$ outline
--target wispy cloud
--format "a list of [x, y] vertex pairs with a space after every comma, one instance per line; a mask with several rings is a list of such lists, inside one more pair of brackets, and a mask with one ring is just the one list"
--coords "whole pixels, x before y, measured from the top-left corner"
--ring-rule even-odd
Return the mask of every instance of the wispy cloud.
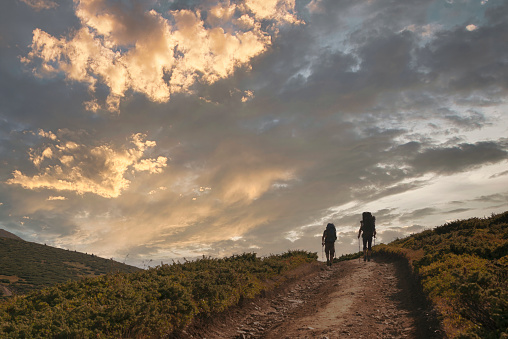
[[56, 7], [59, 5], [55, 2], [50, 0], [19, 0], [22, 2], [26, 4], [32, 8], [38, 11], [42, 10], [51, 9]]

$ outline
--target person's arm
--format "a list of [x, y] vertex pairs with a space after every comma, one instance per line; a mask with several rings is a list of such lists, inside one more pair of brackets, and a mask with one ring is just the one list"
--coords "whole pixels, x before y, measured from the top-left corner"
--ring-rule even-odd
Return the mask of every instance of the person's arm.
[[363, 221], [360, 221], [361, 226], [360, 227], [358, 234], [358, 239], [360, 236], [362, 231], [363, 225]]
[[326, 233], [326, 229], [323, 233], [322, 240], [322, 246], [324, 246], [325, 242]]

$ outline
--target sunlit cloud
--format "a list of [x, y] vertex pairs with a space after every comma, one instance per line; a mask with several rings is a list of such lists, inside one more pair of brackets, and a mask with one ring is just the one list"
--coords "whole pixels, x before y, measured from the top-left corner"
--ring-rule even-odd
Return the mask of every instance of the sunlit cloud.
[[47, 200], [50, 201], [60, 201], [67, 200], [67, 198], [62, 196], [49, 196]]
[[246, 102], [254, 98], [254, 94], [253, 91], [252, 91], [248, 90], [250, 91], [245, 91], [244, 95], [241, 100], [242, 102]]
[[312, 0], [307, 6], [307, 7], [311, 13], [314, 12], [319, 12], [323, 11], [323, 9], [321, 5], [321, 0]]
[[283, 181], [291, 180], [293, 176], [292, 174], [282, 170], [272, 169], [263, 169], [256, 171], [249, 171], [245, 173], [238, 173], [228, 177], [227, 182], [224, 182], [223, 191], [222, 191], [224, 200], [229, 202], [242, 201], [250, 202], [257, 199], [272, 188], [273, 183], [280, 180]]
[[22, 2], [26, 4], [37, 11], [55, 8], [59, 5], [55, 2], [50, 0], [19, 0]]
[[295, 0], [245, 0], [246, 6], [254, 13], [255, 17], [262, 20], [267, 19], [274, 19], [277, 21], [283, 21], [291, 23], [302, 23], [298, 19], [294, 13], [295, 4]]
[[507, 93], [506, 40], [508, 25], [502, 14], [508, 10], [508, 2], [472, 2], [396, 1], [387, 6], [378, 1], [294, 0], [226, 0], [166, 1], [82, 0], [68, 1], [17, 0], [1, 2], [3, 17], [0, 50], [0, 181], [0, 225], [31, 240], [119, 259], [164, 261], [183, 256], [228, 255], [252, 250], [264, 255], [294, 248], [322, 252], [320, 237], [327, 222], [334, 222], [339, 234], [337, 253], [357, 252], [359, 219], [363, 210], [372, 210], [379, 222], [379, 241], [385, 242], [450, 220], [505, 211], [507, 200]]
[[[191, 87], [197, 82], [212, 83], [231, 75], [237, 67], [250, 67], [249, 63], [252, 58], [264, 52], [272, 42], [272, 37], [277, 31], [276, 26], [286, 23], [301, 24], [294, 12], [295, 0], [247, 0], [245, 5], [236, 5], [224, 0], [209, 8], [171, 10], [169, 19], [152, 9], [142, 10], [130, 10], [121, 6], [109, 7], [107, 0], [76, 0], [75, 12], [82, 26], [69, 36], [58, 38], [38, 28], [33, 31], [31, 50], [26, 57], [20, 59], [25, 63], [33, 66], [34, 75], [42, 77], [64, 74], [67, 79], [87, 84], [91, 93], [95, 93], [98, 83], [104, 83], [109, 89], [109, 95], [102, 105], [94, 98], [84, 103], [86, 109], [96, 112], [103, 106], [110, 111], [118, 111], [121, 99], [129, 89], [142, 93], [155, 102], [167, 102], [173, 93], [192, 91]], [[273, 24], [267, 29], [261, 24], [261, 20], [271, 20]], [[209, 11], [205, 22], [200, 14], [203, 9]]]
[[40, 173], [32, 176], [24, 174], [18, 170], [13, 171], [13, 178], [6, 181], [10, 185], [20, 185], [26, 189], [50, 189], [60, 191], [72, 191], [77, 194], [92, 193], [107, 198], [116, 198], [129, 187], [130, 181], [125, 176], [130, 169], [134, 172], [147, 171], [151, 174], [162, 172], [163, 168], [167, 166], [167, 158], [160, 156], [155, 159], [143, 158], [145, 150], [156, 145], [153, 141], [145, 140], [146, 135], [137, 133], [130, 138], [135, 147], [131, 148], [126, 147], [117, 149], [107, 144], [91, 147], [71, 141], [57, 141], [52, 144], [43, 146], [39, 149], [30, 149], [30, 159]]

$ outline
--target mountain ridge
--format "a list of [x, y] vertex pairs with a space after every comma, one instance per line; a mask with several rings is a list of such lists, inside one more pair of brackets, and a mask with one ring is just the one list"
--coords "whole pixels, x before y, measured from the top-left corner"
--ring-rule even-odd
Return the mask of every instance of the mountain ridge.
[[14, 234], [3, 229], [0, 229], [0, 238], [6, 238], [18, 240], [24, 241], [25, 240], [20, 237], [19, 237]]
[[0, 234], [8, 236], [0, 236], [0, 296], [7, 296], [24, 294], [70, 280], [78, 280], [88, 277], [100, 276], [109, 273], [123, 272], [127, 273], [136, 272], [142, 269], [112, 260], [99, 257], [95, 255], [62, 249], [27, 241], [15, 236], [9, 237], [10, 232], [5, 231]]

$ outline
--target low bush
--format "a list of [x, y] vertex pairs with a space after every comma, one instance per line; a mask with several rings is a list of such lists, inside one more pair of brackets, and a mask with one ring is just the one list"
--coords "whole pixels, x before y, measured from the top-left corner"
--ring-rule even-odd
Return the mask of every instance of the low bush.
[[196, 261], [161, 266], [134, 273], [119, 273], [69, 282], [31, 293], [23, 297], [17, 297], [0, 305], [0, 337], [13, 338], [79, 338], [162, 337], [185, 327], [198, 315], [207, 315], [220, 312], [239, 302], [243, 298], [251, 298], [273, 285], [268, 283], [270, 279], [281, 278], [282, 274], [303, 264], [317, 260], [317, 254], [300, 251], [293, 251], [260, 259], [254, 252], [221, 259], [204, 258]]
[[448, 337], [465, 337], [493, 338], [508, 337], [508, 212], [482, 219], [478, 218], [452, 222], [436, 228], [395, 241], [387, 245], [376, 246], [375, 251], [387, 255], [402, 256], [410, 262], [415, 273], [420, 277], [424, 291], [442, 314], [444, 327]]

